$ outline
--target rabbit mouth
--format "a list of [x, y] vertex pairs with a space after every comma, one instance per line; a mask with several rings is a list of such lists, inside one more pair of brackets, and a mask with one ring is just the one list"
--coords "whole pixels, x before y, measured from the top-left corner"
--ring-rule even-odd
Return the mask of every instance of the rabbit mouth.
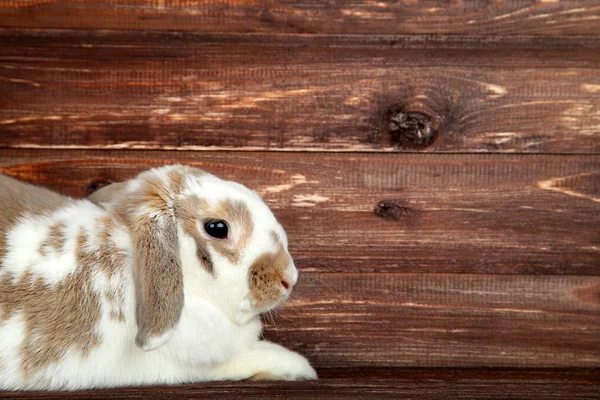
[[255, 314], [262, 314], [267, 313], [274, 310], [282, 307], [289, 298], [291, 294], [291, 290], [285, 288], [282, 292], [278, 298], [270, 300], [262, 299], [253, 299], [250, 303], [253, 310]]

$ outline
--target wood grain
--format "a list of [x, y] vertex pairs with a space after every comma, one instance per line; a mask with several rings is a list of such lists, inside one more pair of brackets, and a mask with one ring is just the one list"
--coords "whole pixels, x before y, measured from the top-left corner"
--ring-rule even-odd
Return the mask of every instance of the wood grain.
[[85, 196], [87, 187], [95, 182], [124, 180], [147, 168], [170, 163], [183, 162], [245, 184], [261, 193], [289, 234], [291, 251], [298, 266], [306, 271], [357, 272], [428, 272], [459, 273], [600, 275], [600, 156], [465, 155], [370, 154], [354, 155], [309, 153], [258, 153], [135, 151], [92, 151], [0, 150], [0, 172], [53, 188], [78, 197]]
[[317, 367], [376, 366], [478, 367], [483, 366], [528, 367], [600, 367], [600, 277], [420, 274], [363, 273], [359, 274], [306, 272], [301, 275], [292, 299], [281, 312], [281, 318], [267, 328], [266, 337], [305, 354]]
[[458, 1], [386, 1], [318, 2], [306, 0], [285, 1], [227, 0], [198, 1], [176, 0], [171, 1], [129, 0], [70, 0], [66, 1], [48, 0], [2, 0], [0, 4], [0, 20], [4, 26], [47, 28], [72, 28], [162, 30], [180, 30], [206, 32], [245, 32], [367, 34], [538, 35], [574, 35], [597, 34], [600, 7], [595, 0], [575, 1]]
[[0, 147], [87, 148], [281, 150], [366, 152], [515, 152], [538, 153], [599, 153], [600, 147], [600, 40], [586, 37], [558, 37], [551, 43], [533, 38], [510, 38], [395, 36], [209, 35], [187, 33], [101, 31], [39, 31], [0, 29]]
[[445, 369], [365, 368], [359, 369], [346, 368], [342, 369], [323, 369], [319, 371], [321, 379], [316, 382], [230, 382], [166, 386], [142, 387], [70, 392], [23, 392], [1, 393], [7, 399], [39, 398], [48, 399], [150, 399], [154, 398], [167, 399], [246, 399], [312, 399], [316, 398], [337, 399], [365, 399], [369, 398], [417, 400], [464, 399], [568, 399], [596, 399], [600, 386], [598, 379], [598, 370], [588, 369], [564, 370], [532, 370], [526, 369], [514, 371], [502, 369]]

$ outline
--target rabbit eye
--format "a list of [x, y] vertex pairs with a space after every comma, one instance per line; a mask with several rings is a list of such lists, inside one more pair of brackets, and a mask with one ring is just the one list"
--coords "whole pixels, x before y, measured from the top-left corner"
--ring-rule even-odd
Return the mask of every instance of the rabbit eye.
[[212, 237], [219, 239], [226, 239], [228, 235], [228, 226], [226, 222], [222, 220], [214, 220], [212, 221], [206, 222], [204, 226], [206, 233]]

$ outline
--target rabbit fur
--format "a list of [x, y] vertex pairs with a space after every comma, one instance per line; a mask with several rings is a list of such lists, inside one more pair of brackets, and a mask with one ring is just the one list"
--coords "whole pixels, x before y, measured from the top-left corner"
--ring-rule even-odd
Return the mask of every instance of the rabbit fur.
[[[85, 199], [73, 199], [0, 174], [0, 390], [60, 390], [224, 380], [263, 379], [316, 379], [316, 373], [304, 357], [279, 345], [260, 339], [262, 328], [260, 314], [281, 305], [289, 296], [299, 274], [287, 249], [287, 235], [258, 194], [237, 183], [220, 179], [199, 169], [180, 165], [172, 165], [149, 170], [128, 181], [110, 184]], [[213, 220], [227, 221], [228, 235], [225, 239], [210, 237], [204, 225]]]

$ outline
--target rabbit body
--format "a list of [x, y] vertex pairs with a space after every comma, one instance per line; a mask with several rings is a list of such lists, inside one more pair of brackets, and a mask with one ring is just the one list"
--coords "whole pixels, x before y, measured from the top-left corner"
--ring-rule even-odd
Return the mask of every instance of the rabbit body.
[[[316, 379], [316, 373], [305, 358], [276, 344], [260, 340], [262, 326], [259, 315], [281, 304], [288, 296], [297, 279], [297, 272], [288, 253], [285, 233], [261, 199], [247, 188], [189, 167], [169, 166], [148, 171], [129, 181], [103, 188], [89, 199], [76, 200], [0, 175], [0, 378], [0, 390], [74, 389], [256, 378], [285, 379]], [[227, 223], [229, 230], [227, 239], [213, 239], [202, 227], [216, 218]]]

